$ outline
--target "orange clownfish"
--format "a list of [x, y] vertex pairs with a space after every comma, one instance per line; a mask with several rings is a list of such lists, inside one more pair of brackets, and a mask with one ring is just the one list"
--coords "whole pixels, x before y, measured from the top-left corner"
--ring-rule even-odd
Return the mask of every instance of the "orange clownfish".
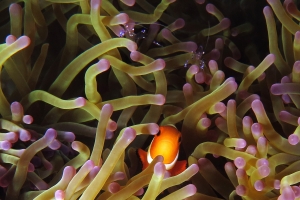
[[148, 152], [145, 151], [139, 148], [137, 152], [141, 160], [143, 166], [142, 169], [143, 171], [149, 165], [156, 156], [160, 155], [164, 157], [164, 161], [163, 162], [165, 165], [167, 170], [170, 172], [171, 176], [175, 176], [175, 175], [179, 174], [185, 170], [187, 162], [185, 160], [181, 161], [177, 161], [179, 154], [179, 150], [181, 142], [181, 134], [174, 126], [169, 125], [165, 126], [160, 126], [159, 132], [155, 135], [149, 147]]

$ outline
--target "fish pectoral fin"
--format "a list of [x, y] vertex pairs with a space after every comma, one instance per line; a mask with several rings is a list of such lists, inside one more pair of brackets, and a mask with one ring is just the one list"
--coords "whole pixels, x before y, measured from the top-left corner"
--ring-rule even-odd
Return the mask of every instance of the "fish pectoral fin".
[[149, 165], [147, 159], [147, 152], [141, 149], [138, 149], [137, 152], [140, 159], [142, 163], [142, 170], [146, 169], [148, 166]]
[[175, 176], [179, 174], [185, 170], [186, 169], [187, 161], [185, 160], [181, 160], [183, 161], [177, 161], [172, 169], [169, 170], [169, 171], [171, 174], [171, 176]]

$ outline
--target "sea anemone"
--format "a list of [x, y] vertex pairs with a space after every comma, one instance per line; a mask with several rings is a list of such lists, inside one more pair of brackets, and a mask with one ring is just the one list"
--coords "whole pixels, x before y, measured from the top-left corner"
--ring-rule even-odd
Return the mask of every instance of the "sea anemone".
[[[268, 0], [269, 5], [260, 11], [265, 17], [269, 43], [269, 52], [260, 53], [253, 42], [254, 26], [250, 21], [240, 21], [232, 17], [234, 9], [239, 9], [244, 14], [256, 7], [247, 1], [235, 2], [197, 0], [193, 1], [169, 0], [156, 1], [134, 0], [109, 1], [105, 0], [77, 1], [50, 0], [46, 1], [31, 0], [22, 2], [1, 1], [0, 6], [1, 23], [0, 32], [1, 38], [7, 38], [0, 46], [1, 83], [0, 92], [1, 131], [0, 136], [0, 194], [3, 199], [175, 199], [294, 199], [299, 198], [298, 173], [300, 131], [299, 92], [299, 26], [294, 22], [300, 19], [299, 11], [293, 1], [287, 0], [282, 4], [277, 0]], [[172, 177], [163, 162], [164, 158], [159, 155], [143, 171], [137, 149], [147, 150], [154, 135], [166, 124], [175, 127], [183, 134], [178, 160], [188, 160], [186, 169], [181, 173]], [[281, 30], [277, 30], [274, 12]]]

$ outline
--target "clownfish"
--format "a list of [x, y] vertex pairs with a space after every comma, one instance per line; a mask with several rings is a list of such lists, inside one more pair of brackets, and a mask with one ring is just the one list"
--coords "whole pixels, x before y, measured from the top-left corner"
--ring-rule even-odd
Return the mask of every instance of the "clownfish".
[[146, 169], [148, 166], [156, 156], [160, 155], [164, 157], [164, 163], [167, 171], [169, 171], [170, 175], [173, 176], [178, 175], [186, 169], [187, 161], [185, 160], [181, 161], [177, 161], [179, 154], [179, 150], [181, 142], [181, 134], [174, 126], [169, 125], [165, 126], [160, 126], [159, 131], [154, 137], [149, 147], [147, 152], [139, 148], [137, 152], [142, 164], [142, 170]]

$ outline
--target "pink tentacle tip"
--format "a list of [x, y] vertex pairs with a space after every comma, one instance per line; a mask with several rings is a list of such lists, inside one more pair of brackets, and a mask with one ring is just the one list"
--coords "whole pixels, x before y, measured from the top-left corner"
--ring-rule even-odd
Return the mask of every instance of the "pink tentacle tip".
[[221, 55], [219, 50], [217, 49], [212, 49], [209, 54], [210, 55], [210, 59], [213, 60], [218, 60], [220, 58], [220, 54]]
[[239, 33], [240, 33], [238, 29], [234, 28], [232, 29], [231, 30], [231, 36], [235, 37], [239, 35]]
[[198, 161], [198, 165], [200, 169], [203, 167], [204, 167], [209, 163], [208, 159], [204, 158], [200, 158]]
[[1, 178], [7, 171], [7, 169], [1, 165], [0, 166], [0, 180]]
[[12, 15], [17, 15], [21, 14], [22, 10], [22, 7], [18, 4], [16, 3], [12, 3], [9, 7], [9, 13]]
[[79, 97], [75, 99], [75, 105], [78, 107], [83, 107], [86, 103], [86, 102], [85, 98], [81, 97]]
[[107, 104], [103, 105], [103, 106], [101, 111], [105, 113], [110, 113], [110, 115], [113, 111], [113, 106], [110, 104]]
[[242, 121], [243, 125], [244, 126], [248, 127], [253, 126], [250, 124], [253, 124], [253, 121], [251, 117], [247, 116], [245, 116]]
[[113, 179], [114, 181], [121, 180], [125, 179], [126, 177], [125, 173], [120, 171], [113, 174]]
[[156, 155], [157, 162], [163, 162], [164, 158], [163, 156], [159, 155], [157, 157]]
[[148, 133], [149, 131], [150, 135], [156, 135], [159, 131], [159, 125], [158, 125], [155, 123], [149, 123], [147, 127], [148, 129]]
[[155, 62], [155, 65], [157, 70], [161, 70], [164, 69], [166, 64], [164, 60], [162, 59], [157, 59], [153, 62]]
[[168, 38], [172, 35], [171, 31], [169, 29], [165, 28], [161, 31], [162, 36], [167, 39]]
[[215, 108], [214, 108], [216, 112], [216, 113], [220, 113], [224, 111], [225, 111], [226, 107], [226, 106], [223, 102], [219, 102], [215, 104]]
[[183, 85], [183, 92], [185, 92], [192, 91], [192, 87], [191, 84], [187, 83]]
[[264, 15], [268, 17], [273, 15], [272, 9], [268, 6], [265, 6], [263, 9], [263, 11]]
[[47, 161], [43, 162], [43, 164], [45, 168], [45, 169], [50, 170], [54, 169], [53, 168], [53, 166], [49, 161], [45, 160]]
[[274, 95], [280, 95], [284, 92], [280, 89], [282, 88], [280, 83], [276, 83], [278, 84], [273, 84], [270, 89], [270, 92]]
[[292, 186], [293, 192], [294, 190], [295, 196], [296, 198], [300, 197], [300, 188], [297, 186]]
[[277, 57], [273, 54], [268, 54], [265, 59], [269, 62], [267, 63], [274, 63], [276, 58]]
[[206, 78], [205, 79], [205, 74], [202, 72], [198, 72], [200, 73], [196, 73], [195, 76], [195, 81], [200, 84], [204, 83]]
[[188, 69], [188, 73], [189, 72], [192, 74], [197, 74], [199, 71], [199, 67], [197, 65], [193, 65]]
[[198, 45], [194, 42], [186, 42], [185, 44], [188, 49], [188, 51], [196, 51], [198, 47]]
[[76, 169], [72, 166], [66, 166], [63, 171], [63, 178], [66, 178], [71, 179], [71, 177], [73, 177], [76, 173]]
[[194, 195], [197, 191], [197, 190], [196, 186], [192, 184], [189, 184], [184, 187], [184, 188], [187, 194], [190, 195]]
[[111, 193], [115, 193], [119, 191], [121, 187], [119, 183], [115, 182], [113, 182], [109, 184], [108, 187], [108, 191]]
[[7, 150], [11, 149], [12, 145], [9, 141], [0, 141], [0, 149]]
[[239, 185], [236, 187], [236, 191], [237, 195], [242, 196], [246, 195], [247, 189], [244, 185]]
[[290, 77], [288, 76], [283, 76], [281, 79], [281, 83], [291, 83], [292, 81]]
[[166, 169], [165, 165], [161, 162], [159, 162], [155, 164], [154, 169], [154, 174], [157, 176], [164, 176]]
[[292, 134], [288, 137], [288, 141], [291, 145], [295, 145], [299, 143], [299, 138], [296, 134]]
[[200, 118], [201, 124], [204, 128], [209, 128], [211, 124], [211, 120], [208, 118], [202, 118], [201, 120]]
[[121, 0], [121, 2], [128, 6], [133, 6], [135, 4], [135, 0]]
[[284, 110], [282, 111], [280, 111], [278, 116], [280, 120], [284, 121], [284, 120], [288, 119], [288, 118], [290, 115], [290, 113]]
[[222, 50], [224, 47], [225, 42], [224, 41], [222, 38], [217, 38], [215, 41], [215, 48], [219, 50]]
[[141, 53], [137, 51], [132, 51], [130, 54], [130, 56], [131, 60], [135, 61], [139, 61], [141, 58]]
[[206, 3], [205, 2], [205, 0], [195, 0], [196, 3], [201, 5], [202, 4]]
[[241, 157], [238, 157], [234, 159], [234, 163], [236, 167], [240, 169], [240, 168], [244, 168], [246, 164], [246, 163], [245, 159]]
[[258, 191], [262, 191], [265, 187], [265, 185], [263, 181], [259, 180], [254, 183], [254, 188]]
[[64, 132], [64, 136], [63, 137], [65, 141], [69, 142], [73, 142], [75, 139], [75, 134], [72, 132]]
[[99, 62], [97, 63], [97, 67], [98, 71], [102, 72], [108, 70], [110, 68], [110, 64], [109, 60], [105, 59], [103, 59], [99, 60]]
[[209, 60], [208, 64], [210, 71], [213, 71], [214, 72], [218, 70], [218, 65], [216, 61], [214, 60]]
[[[298, 40], [300, 39], [300, 31], [297, 31], [295, 34], [295, 39]], [[298, 62], [300, 61], [297, 61], [294, 63]]]
[[19, 132], [19, 136], [20, 140], [26, 142], [24, 141], [29, 141], [31, 139], [31, 135], [27, 130], [21, 129]]
[[234, 79], [233, 77], [229, 77], [228, 79], [228, 83], [231, 87], [232, 89], [236, 90], [238, 85], [237, 84]]
[[30, 43], [30, 38], [27, 36], [20, 36], [22, 37], [18, 38], [16, 42], [18, 42], [18, 47], [22, 49], [23, 48], [27, 47]]
[[256, 163], [256, 166], [257, 168], [264, 165], [267, 166], [269, 166], [269, 161], [267, 159], [263, 158], [259, 159], [258, 159]]
[[258, 137], [262, 136], [263, 132], [263, 128], [262, 128], [261, 124], [257, 123], [253, 123], [251, 127], [251, 129], [252, 135], [256, 138], [260, 138]]
[[231, 23], [230, 19], [226, 18], [225, 18], [221, 20], [220, 23], [222, 28], [225, 29], [229, 28], [231, 24]]
[[167, 4], [168, 3], [172, 3], [176, 1], [177, 0], [165, 0]]
[[168, 179], [167, 178], [171, 177], [171, 173], [169, 171], [165, 171], [164, 178], [164, 179]]
[[295, 13], [299, 12], [297, 8], [297, 7], [293, 1], [292, 1], [288, 2], [288, 4], [286, 6], [286, 10], [291, 14], [297, 14]]
[[10, 184], [11, 180], [8, 180], [7, 177], [3, 176], [5, 177], [0, 177], [0, 186], [3, 188], [9, 187], [7, 186]]
[[155, 104], [158, 105], [163, 105], [165, 102], [165, 97], [164, 96], [160, 94], [156, 94], [155, 97]]
[[127, 45], [126, 46], [128, 50], [132, 52], [137, 50], [137, 44], [136, 43], [132, 41], [128, 41]]
[[34, 172], [35, 170], [35, 168], [33, 164], [31, 163], [29, 163], [27, 171], [30, 172]]
[[243, 168], [239, 168], [236, 170], [236, 174], [237, 178], [244, 178], [242, 177], [247, 176], [246, 172]]
[[259, 113], [263, 111], [264, 110], [263, 105], [261, 101], [256, 99], [257, 100], [255, 100], [251, 103], [251, 107], [253, 111]]
[[89, 176], [90, 177], [93, 179], [98, 173], [100, 171], [101, 167], [99, 166], [94, 166], [94, 168], [90, 171]]
[[71, 145], [72, 149], [75, 149], [73, 150], [78, 151], [81, 146], [81, 142], [77, 141], [73, 141]]
[[57, 133], [55, 129], [50, 128], [48, 129], [47, 130], [44, 136], [45, 137], [51, 141], [52, 141], [57, 137]]
[[10, 45], [15, 42], [17, 38], [16, 37], [12, 35], [8, 35], [6, 38], [6, 45]]
[[273, 185], [274, 189], [280, 189], [280, 180], [276, 179], [276, 181], [275, 179]]
[[242, 90], [238, 91], [238, 96], [242, 99], [244, 100], [245, 99], [250, 96], [249, 95], [249, 94], [247, 90]]
[[48, 146], [50, 149], [55, 150], [59, 149], [61, 146], [60, 140], [59, 142], [57, 139], [54, 139]]
[[123, 13], [119, 13], [121, 14], [117, 14], [116, 16], [118, 20], [119, 25], [120, 24], [124, 24], [128, 23], [130, 19], [128, 15], [129, 14]]
[[282, 188], [282, 192], [278, 199], [283, 200], [294, 200], [295, 198], [295, 194], [292, 188], [290, 187], [292, 186], [283, 186]]
[[55, 193], [55, 200], [64, 200], [65, 198], [65, 192], [62, 190], [56, 190]]
[[175, 27], [179, 29], [184, 27], [185, 26], [185, 22], [184, 19], [180, 18], [176, 19], [176, 21], [174, 23]]
[[114, 136], [114, 132], [109, 130], [106, 130], [106, 132], [105, 139], [109, 140], [113, 138]]
[[193, 164], [189, 166], [186, 170], [187, 170], [191, 171], [194, 175], [195, 174], [199, 171], [199, 166], [197, 164]]
[[[293, 71], [297, 73], [300, 73], [300, 61], [296, 61], [293, 66]], [[297, 31], [297, 32], [299, 35], [299, 40], [300, 38], [300, 31]]]
[[33, 120], [33, 117], [30, 115], [24, 115], [22, 121], [26, 124], [32, 124]]
[[23, 108], [21, 104], [19, 102], [15, 101], [16, 102], [11, 103], [10, 108], [12, 113], [17, 114], [22, 113], [23, 112]]
[[100, 8], [102, 1], [103, 0], [91, 0], [91, 8], [96, 10]]
[[109, 121], [106, 128], [107, 128], [107, 130], [112, 132], [116, 130], [117, 130], [118, 126], [116, 122], [111, 120], [112, 121]]
[[284, 104], [288, 104], [293, 102], [292, 101], [289, 95], [287, 94], [283, 94], [281, 97], [282, 100]]
[[140, 196], [144, 194], [144, 190], [145, 189], [141, 188], [136, 192], [133, 194], [136, 196]]
[[212, 76], [210, 74], [206, 74], [205, 77], [205, 84], [210, 85], [211, 84]]
[[241, 149], [242, 148], [246, 147], [247, 143], [244, 139], [237, 139], [236, 143], [236, 147]]
[[260, 176], [264, 178], [265, 177], [269, 175], [270, 173], [270, 168], [268, 166], [264, 165], [260, 166], [258, 169], [257, 167], [258, 171], [258, 174], [259, 172]]
[[234, 170], [235, 172], [235, 168], [233, 163], [231, 162], [226, 162], [226, 164], [224, 166], [225, 171], [233, 171]]
[[258, 77], [258, 81], [263, 81], [265, 79], [266, 75], [264, 72]]
[[206, 11], [211, 14], [215, 12], [215, 6], [213, 4], [209, 3], [206, 5]]
[[13, 143], [17, 142], [18, 138], [18, 137], [17, 133], [13, 132], [9, 132], [5, 134], [5, 139], [11, 143]]
[[257, 151], [257, 150], [256, 146], [252, 145], [249, 145], [246, 150], [245, 152], [254, 156], [256, 155]]
[[93, 161], [92, 160], [88, 160], [84, 163], [83, 167], [90, 171], [95, 167], [95, 165]]
[[124, 138], [128, 144], [130, 143], [135, 139], [136, 135], [136, 131], [132, 128], [128, 127], [127, 129], [126, 127], [122, 136], [122, 138]]
[[268, 142], [266, 138], [262, 136], [258, 138], [257, 144], [258, 146], [259, 144], [258, 149], [260, 145], [260, 148], [262, 146], [266, 147], [268, 144]]

